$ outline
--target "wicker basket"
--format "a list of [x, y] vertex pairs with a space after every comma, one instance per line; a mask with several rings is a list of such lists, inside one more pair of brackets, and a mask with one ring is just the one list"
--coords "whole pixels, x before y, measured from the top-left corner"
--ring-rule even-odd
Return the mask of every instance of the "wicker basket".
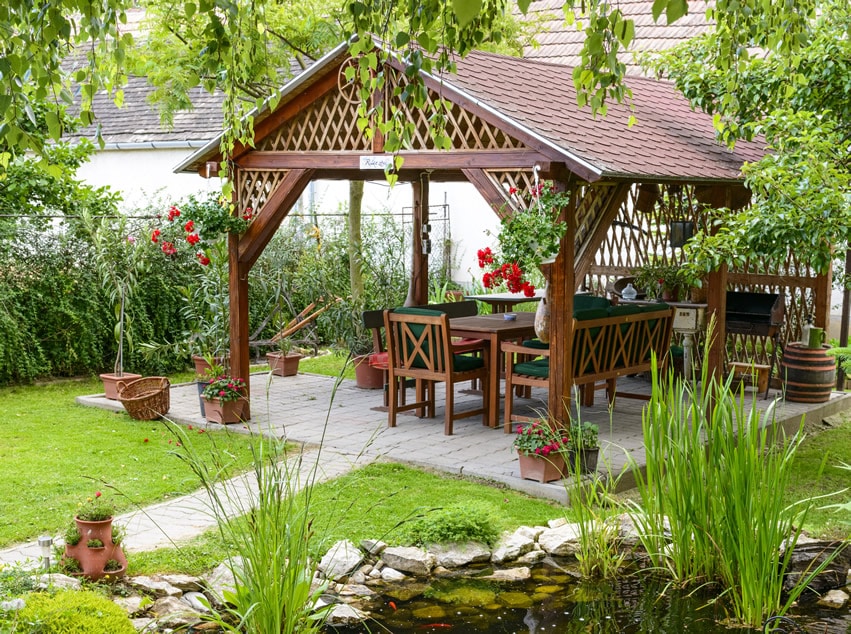
[[140, 420], [152, 420], [166, 414], [170, 407], [170, 383], [167, 377], [144, 377], [127, 382], [121, 381], [117, 382], [118, 399], [132, 418]]

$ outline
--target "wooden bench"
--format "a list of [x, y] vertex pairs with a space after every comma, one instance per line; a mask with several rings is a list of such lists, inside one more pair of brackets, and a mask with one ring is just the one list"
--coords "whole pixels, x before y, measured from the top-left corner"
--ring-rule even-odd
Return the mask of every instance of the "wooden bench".
[[[660, 367], [664, 367], [671, 340], [674, 308], [663, 305], [623, 305], [575, 311], [572, 325], [573, 334], [571, 384], [580, 387], [585, 397], [585, 404], [593, 403], [593, 392], [598, 382], [604, 382], [609, 402], [614, 402], [617, 378], [650, 370], [652, 354], [656, 354]], [[549, 348], [533, 349], [525, 345], [507, 342], [500, 347], [506, 355], [505, 416], [505, 433], [511, 433], [511, 422], [527, 420], [531, 418], [512, 414], [514, 390], [520, 386], [549, 388]], [[648, 399], [647, 395], [618, 392], [621, 397]]]

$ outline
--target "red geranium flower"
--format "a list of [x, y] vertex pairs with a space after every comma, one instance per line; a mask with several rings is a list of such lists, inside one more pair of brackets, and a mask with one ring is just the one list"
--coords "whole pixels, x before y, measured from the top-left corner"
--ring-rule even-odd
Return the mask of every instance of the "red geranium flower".
[[187, 236], [186, 240], [190, 245], [194, 245], [198, 243], [200, 240], [199, 234], [192, 233]]
[[184, 226], [184, 230], [188, 233], [190, 233], [194, 231], [195, 224], [193, 220], [189, 220]]

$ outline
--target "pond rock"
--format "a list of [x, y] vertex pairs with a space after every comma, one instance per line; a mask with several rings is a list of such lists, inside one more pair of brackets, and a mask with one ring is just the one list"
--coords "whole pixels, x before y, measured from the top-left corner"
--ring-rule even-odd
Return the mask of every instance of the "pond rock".
[[159, 599], [150, 607], [149, 612], [157, 617], [157, 620], [160, 625], [166, 624], [170, 627], [184, 626], [194, 623], [199, 620], [200, 614], [189, 607], [189, 605], [178, 598], [173, 596], [167, 596]]
[[327, 620], [327, 625], [333, 627], [344, 627], [357, 625], [369, 617], [366, 613], [349, 604], [342, 603], [340, 604], [335, 604], [330, 613]]
[[802, 535], [798, 541], [791, 556], [783, 587], [784, 591], [788, 591], [808, 575], [810, 571], [819, 565], [835, 552], [839, 550], [836, 556], [826, 568], [808, 583], [808, 591], [821, 595], [832, 589], [843, 587], [846, 583], [848, 570], [851, 565], [851, 544], [833, 541], [813, 539]]
[[[235, 592], [235, 580], [233, 572], [228, 562], [223, 562], [204, 578], [213, 601], [221, 605], [224, 601], [223, 597], [225, 592]], [[241, 567], [242, 561], [240, 557], [233, 557], [232, 562], [234, 566]]]
[[528, 567], [523, 566], [523, 567], [512, 568], [496, 570], [489, 575], [478, 578], [481, 579], [497, 581], [512, 582], [527, 580], [531, 577], [531, 573]]
[[478, 542], [469, 542], [463, 543], [449, 542], [451, 543], [429, 545], [429, 552], [436, 557], [437, 565], [447, 568], [457, 568], [480, 562], [486, 562], [490, 560], [491, 556], [491, 551], [485, 544]]
[[159, 578], [155, 578], [146, 576], [136, 576], [128, 579], [127, 583], [131, 586], [145, 593], [158, 597], [178, 597], [183, 594], [182, 590]]
[[334, 544], [326, 553], [318, 565], [318, 570], [324, 574], [327, 578], [335, 580], [340, 579], [346, 576], [363, 562], [363, 555], [358, 547], [348, 540], [341, 540]]
[[849, 595], [842, 590], [835, 589], [828, 592], [818, 600], [818, 604], [826, 607], [839, 609], [845, 606], [849, 600]]
[[147, 609], [142, 607], [143, 597], [140, 595], [132, 595], [126, 597], [116, 596], [112, 598], [113, 603], [121, 607], [127, 614], [131, 618], [143, 615]]
[[50, 588], [57, 589], [80, 590], [82, 586], [81, 581], [77, 578], [62, 574], [56, 573], [57, 574], [42, 575], [38, 576], [36, 583], [36, 587], [41, 590]]
[[391, 582], [401, 581], [407, 579], [405, 574], [393, 568], [389, 567], [385, 567], [381, 569], [379, 574], [381, 579], [384, 581]]
[[579, 551], [579, 538], [580, 532], [578, 524], [569, 523], [558, 527], [544, 530], [538, 537], [538, 544], [546, 553], [559, 556], [574, 555]]
[[537, 537], [544, 529], [533, 529], [529, 527], [522, 527], [511, 533], [503, 533], [498, 542], [492, 554], [491, 559], [494, 563], [501, 563], [514, 560], [529, 552], [534, 549]]
[[386, 565], [398, 571], [406, 572], [418, 576], [428, 576], [435, 564], [435, 556], [420, 548], [412, 547], [387, 547], [382, 554], [382, 559]]

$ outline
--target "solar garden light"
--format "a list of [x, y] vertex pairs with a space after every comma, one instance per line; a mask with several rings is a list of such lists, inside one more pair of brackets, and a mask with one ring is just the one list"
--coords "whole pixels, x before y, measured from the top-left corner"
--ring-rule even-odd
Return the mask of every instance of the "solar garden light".
[[49, 536], [41, 536], [38, 540], [38, 544], [41, 549], [44, 570], [49, 570], [51, 566], [51, 552], [53, 543], [53, 539]]

